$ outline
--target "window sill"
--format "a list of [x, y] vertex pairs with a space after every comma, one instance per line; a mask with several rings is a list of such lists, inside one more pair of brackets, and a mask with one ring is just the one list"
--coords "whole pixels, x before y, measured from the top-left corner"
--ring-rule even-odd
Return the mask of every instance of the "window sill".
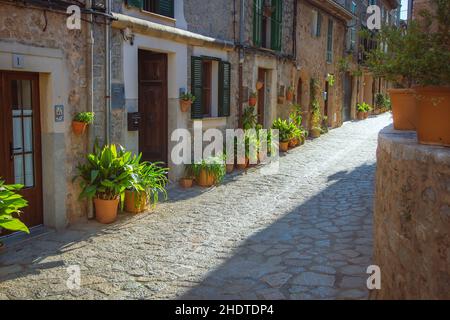
[[207, 117], [209, 118], [197, 119], [192, 119], [192, 123], [197, 122], [201, 122], [202, 124], [203, 129], [217, 128], [221, 128], [226, 127], [227, 123], [227, 117]]
[[147, 16], [157, 19], [162, 20], [168, 23], [172, 23], [175, 24], [177, 19], [166, 16], [165, 16], [142, 9], [139, 11]]

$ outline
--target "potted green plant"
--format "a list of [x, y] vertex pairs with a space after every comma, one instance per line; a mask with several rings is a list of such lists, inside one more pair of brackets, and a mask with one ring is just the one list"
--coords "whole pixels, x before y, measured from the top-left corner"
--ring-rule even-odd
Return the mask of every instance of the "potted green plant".
[[312, 113], [311, 122], [312, 125], [310, 131], [310, 135], [312, 138], [316, 138], [320, 137], [322, 130], [321, 126], [322, 120], [322, 115], [319, 108], [318, 107], [314, 109]]
[[255, 112], [255, 108], [251, 106], [245, 108], [243, 113], [242, 118], [243, 129], [246, 130], [250, 129], [255, 128], [256, 125], [258, 120], [257, 116]]
[[180, 94], [180, 108], [182, 112], [188, 112], [193, 102], [194, 103], [196, 99], [196, 97], [195, 96], [188, 92], [185, 92]]
[[327, 116], [323, 116], [322, 118], [321, 129], [321, 134], [325, 134], [328, 133], [329, 130], [328, 125], [328, 118]]
[[248, 102], [250, 107], [252, 107], [256, 106], [257, 100], [257, 92], [251, 92], [249, 98], [249, 102]]
[[289, 148], [289, 141], [291, 137], [292, 128], [288, 122], [288, 121], [279, 118], [274, 121], [272, 125], [272, 129], [278, 130], [279, 134], [279, 149], [283, 152], [287, 152]]
[[[19, 219], [22, 213], [21, 209], [25, 208], [29, 203], [18, 193], [23, 187], [23, 185], [16, 184], [14, 185], [7, 185], [4, 180], [0, 180], [0, 231], [4, 229], [12, 231], [19, 231], [24, 232], [29, 234], [29, 230], [27, 226]], [[0, 240], [0, 252], [4, 247], [3, 243]]]
[[76, 135], [80, 135], [84, 134], [85, 131], [88, 124], [92, 124], [96, 115], [92, 112], [80, 112], [75, 115], [75, 116], [72, 122], [72, 127], [73, 131]]
[[289, 102], [293, 100], [294, 96], [295, 88], [294, 86], [289, 86], [286, 92], [286, 100], [289, 101]]
[[115, 145], [107, 145], [101, 148], [96, 144], [93, 152], [87, 155], [85, 164], [78, 164], [78, 174], [74, 179], [80, 179], [80, 186], [82, 190], [80, 194], [80, 199], [86, 198], [94, 201], [96, 220], [101, 223], [107, 224], [115, 221], [117, 217], [117, 213], [119, 200], [123, 207], [125, 191], [130, 183], [133, 172], [133, 161], [132, 154], [120, 146], [117, 149]]
[[246, 130], [244, 134], [245, 148], [245, 155], [249, 165], [256, 165], [258, 162], [258, 142], [259, 144], [257, 132], [256, 130]]
[[217, 156], [203, 159], [199, 162], [192, 165], [192, 170], [195, 176], [198, 185], [204, 187], [209, 187], [215, 184], [220, 183], [225, 175], [226, 171], [223, 156]]
[[184, 175], [179, 181], [180, 186], [183, 188], [191, 188], [195, 179], [195, 175], [193, 171], [193, 165], [191, 164], [186, 164], [185, 167]]
[[152, 163], [148, 162], [141, 162], [142, 153], [137, 157], [133, 157], [131, 164], [133, 167], [133, 172], [130, 178], [129, 184], [125, 191], [125, 211], [132, 213], [139, 213], [147, 211], [150, 203], [154, 206], [158, 203], [160, 192], [167, 200], [166, 184], [167, 186], [168, 181], [167, 177], [168, 169], [163, 167], [163, 163], [159, 162]]

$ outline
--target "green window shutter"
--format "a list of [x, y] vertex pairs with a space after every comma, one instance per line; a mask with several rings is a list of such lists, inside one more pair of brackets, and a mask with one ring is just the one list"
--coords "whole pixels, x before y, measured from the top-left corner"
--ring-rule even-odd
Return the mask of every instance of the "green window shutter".
[[169, 17], [174, 18], [174, 0], [160, 0], [159, 3], [158, 13], [161, 15]]
[[281, 51], [282, 43], [282, 1], [280, 0], [272, 0], [272, 7], [276, 10], [272, 13], [271, 22], [271, 46], [272, 50]]
[[263, 0], [254, 0], [254, 6], [253, 27], [253, 38], [254, 46], [258, 47], [261, 46], [262, 23], [263, 5]]
[[191, 92], [196, 98], [194, 102], [191, 107], [191, 119], [199, 119], [203, 118], [202, 92], [203, 90], [203, 70], [202, 66], [203, 62], [201, 57], [191, 57]]
[[231, 64], [227, 62], [219, 61], [219, 100], [218, 117], [226, 117], [230, 116], [230, 107], [231, 85]]
[[327, 41], [327, 54], [326, 56], [327, 62], [331, 63], [332, 62], [333, 48], [333, 20], [330, 19], [328, 24]]
[[129, 6], [135, 7], [141, 9], [143, 8], [143, 0], [127, 0], [126, 3]]

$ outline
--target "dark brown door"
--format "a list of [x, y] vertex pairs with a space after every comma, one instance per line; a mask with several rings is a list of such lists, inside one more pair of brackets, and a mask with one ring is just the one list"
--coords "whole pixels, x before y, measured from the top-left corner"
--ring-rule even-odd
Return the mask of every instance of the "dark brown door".
[[143, 160], [154, 162], [161, 161], [167, 164], [168, 148], [168, 98], [167, 75], [167, 55], [143, 50], [139, 50], [139, 112], [141, 115], [141, 124], [139, 132], [139, 150], [143, 155]]
[[258, 124], [264, 126], [265, 99], [266, 81], [266, 71], [267, 70], [259, 68], [261, 69], [258, 69], [258, 81], [264, 82], [264, 86], [260, 89], [258, 91], [258, 103], [257, 108], [258, 120]]
[[43, 223], [42, 196], [41, 142], [39, 99], [39, 74], [0, 71], [1, 82], [0, 87], [0, 123], [2, 128], [0, 139], [0, 177], [8, 184], [20, 184], [24, 186], [20, 193], [28, 202], [28, 206], [23, 209], [23, 213], [20, 218], [29, 228]]

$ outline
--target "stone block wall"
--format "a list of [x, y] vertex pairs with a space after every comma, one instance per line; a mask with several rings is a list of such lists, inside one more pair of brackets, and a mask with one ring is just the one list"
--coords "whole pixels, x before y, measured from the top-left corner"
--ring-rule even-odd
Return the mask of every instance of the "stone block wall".
[[372, 291], [372, 299], [450, 299], [450, 148], [417, 145], [415, 132], [398, 132], [389, 127], [380, 132], [377, 156], [377, 163], [374, 226], [374, 264], [381, 267], [381, 291]]

